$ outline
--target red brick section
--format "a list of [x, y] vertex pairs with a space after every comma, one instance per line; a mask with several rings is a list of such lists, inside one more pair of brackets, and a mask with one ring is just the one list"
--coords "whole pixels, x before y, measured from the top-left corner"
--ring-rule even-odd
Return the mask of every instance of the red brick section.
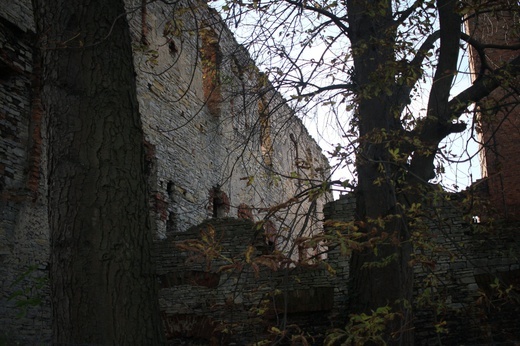
[[254, 217], [252, 213], [251, 207], [244, 203], [241, 203], [238, 207], [237, 213], [237, 217], [240, 219], [245, 219], [249, 220], [254, 221]]
[[213, 187], [209, 191], [209, 195], [208, 210], [212, 212], [214, 217], [224, 217], [229, 213], [231, 204], [228, 196], [225, 192], [220, 189], [222, 188], [218, 185]]
[[216, 117], [220, 117], [221, 109], [222, 95], [220, 77], [220, 67], [222, 58], [222, 54], [219, 49], [219, 41], [218, 36], [212, 29], [206, 28], [200, 31], [200, 33], [202, 42], [201, 53], [203, 76], [203, 89], [206, 105], [210, 114]]
[[[481, 141], [484, 146], [483, 157], [481, 164], [483, 176], [487, 184], [488, 196], [490, 203], [496, 210], [496, 214], [483, 216], [513, 220], [520, 220], [520, 106], [515, 105], [519, 100], [519, 96], [508, 94], [511, 90], [498, 89], [481, 103], [480, 123]], [[484, 14], [479, 15], [476, 19], [470, 22], [469, 29], [469, 35], [483, 43], [492, 43], [506, 45], [518, 44], [519, 40], [510, 26], [518, 20], [513, 13], [500, 13], [499, 16]], [[486, 49], [487, 64], [489, 68], [494, 69], [518, 56], [519, 51], [509, 50]], [[476, 51], [472, 49], [470, 55], [473, 70], [478, 73], [481, 67], [481, 61]], [[515, 79], [514, 83], [517, 91], [520, 85], [520, 79]]]
[[168, 215], [167, 210], [168, 206], [168, 202], [166, 201], [166, 197], [162, 193], [158, 192], [153, 195], [153, 207], [155, 212], [160, 215], [160, 219], [163, 221], [166, 221]]

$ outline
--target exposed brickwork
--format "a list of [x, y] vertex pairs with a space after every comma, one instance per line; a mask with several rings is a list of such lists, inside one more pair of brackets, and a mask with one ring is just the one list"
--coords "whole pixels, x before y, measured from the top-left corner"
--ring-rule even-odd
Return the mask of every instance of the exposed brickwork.
[[[483, 216], [503, 219], [520, 220], [520, 166], [520, 162], [517, 158], [520, 151], [520, 112], [518, 91], [520, 87], [520, 78], [509, 82], [511, 87], [507, 89], [500, 88], [480, 103], [480, 121], [481, 141], [484, 148], [482, 159], [482, 175], [487, 185], [488, 198], [498, 213]], [[512, 26], [517, 25], [520, 19], [519, 14], [514, 12], [499, 12], [500, 21], [497, 21], [497, 15], [492, 12], [481, 14], [469, 21], [468, 32], [472, 37], [485, 44], [491, 43], [499, 45], [512, 45], [520, 43], [516, 30]], [[486, 49], [483, 53], [471, 48], [470, 53], [471, 66], [477, 78], [484, 68], [495, 69], [512, 60], [520, 54], [518, 50]], [[486, 65], [482, 64], [482, 54], [485, 54]]]
[[252, 213], [251, 209], [247, 204], [243, 203], [241, 203], [238, 207], [237, 213], [237, 217], [240, 219], [245, 219], [249, 220], [254, 221], [254, 217]]
[[[177, 231], [183, 231], [213, 215], [213, 210], [208, 201], [208, 191], [218, 184], [230, 200], [228, 215], [237, 215], [239, 203], [249, 204], [255, 218], [260, 219], [259, 210], [284, 202], [303, 188], [290, 179], [277, 179], [278, 172], [287, 177], [296, 171], [303, 176], [320, 179], [327, 170], [327, 161], [316, 144], [281, 96], [265, 85], [263, 95], [270, 108], [277, 111], [271, 114], [271, 165], [264, 164], [261, 142], [261, 128], [259, 117], [258, 71], [245, 50], [236, 43], [229, 30], [223, 26], [217, 14], [200, 5], [191, 11], [185, 1], [170, 5], [157, 2], [147, 4], [146, 16], [148, 45], [143, 48], [140, 42], [143, 16], [130, 16], [130, 25], [135, 35], [135, 45], [141, 47], [134, 52], [137, 75], [137, 88], [145, 135], [149, 145], [153, 147], [154, 163], [149, 180], [151, 192], [168, 196], [167, 209], [172, 218], [155, 217], [154, 231], [158, 238], [164, 238], [174, 223]], [[295, 156], [303, 157], [309, 152], [310, 167], [299, 171], [294, 161]], [[300, 141], [298, 156], [289, 138], [290, 132]], [[209, 102], [206, 87], [214, 89], [210, 95], [221, 95]], [[141, 1], [135, 1], [128, 6], [142, 6]], [[206, 28], [199, 37], [195, 28]], [[172, 41], [177, 49], [173, 54], [170, 48]], [[212, 67], [212, 71], [204, 62], [205, 56]], [[324, 201], [318, 201], [319, 211]], [[218, 105], [220, 117], [211, 108], [216, 111]], [[210, 72], [216, 75], [207, 79]], [[171, 192], [165, 191], [171, 186]]]
[[222, 54], [219, 45], [219, 38], [213, 29], [211, 27], [207, 28], [204, 28], [200, 31], [202, 40], [201, 53], [203, 88], [206, 105], [210, 114], [219, 118], [221, 111], [222, 97], [220, 71], [222, 59]]
[[[415, 341], [417, 345], [427, 345], [436, 344], [441, 340], [442, 344], [450, 345], [465, 344], [488, 344], [498, 341], [504, 341], [504, 336], [509, 336], [511, 340], [518, 340], [520, 336], [516, 318], [511, 317], [520, 312], [520, 304], [507, 304], [509, 311], [503, 315], [487, 311], [486, 304], [480, 300], [483, 287], [479, 286], [477, 279], [482, 274], [494, 278], [499, 277], [505, 273], [517, 274], [519, 269], [520, 243], [516, 236], [519, 225], [515, 223], [496, 224], [485, 232], [482, 225], [466, 223], [462, 213], [457, 196], [452, 196], [441, 205], [433, 204], [427, 207], [431, 214], [425, 215], [423, 220], [416, 220], [422, 237], [416, 240], [426, 246], [417, 246], [415, 273], [415, 296], [416, 302]], [[325, 212], [326, 219], [341, 221], [354, 221], [355, 199], [353, 195], [345, 195], [339, 200], [327, 205]], [[333, 252], [329, 257], [329, 261], [334, 268], [339, 263], [345, 263], [339, 268], [345, 268], [344, 277], [348, 277], [348, 258]], [[437, 334], [435, 324], [441, 321], [446, 321], [445, 329], [450, 332]], [[345, 287], [342, 293], [343, 299], [348, 299], [348, 293]]]

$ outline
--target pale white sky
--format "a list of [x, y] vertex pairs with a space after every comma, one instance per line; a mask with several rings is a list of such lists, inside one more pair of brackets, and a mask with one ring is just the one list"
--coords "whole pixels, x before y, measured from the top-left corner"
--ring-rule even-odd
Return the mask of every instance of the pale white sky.
[[[477, 153], [479, 145], [471, 138], [471, 119], [461, 119], [469, 123], [469, 129], [461, 134], [451, 135], [440, 147], [449, 154], [451, 160], [460, 162], [445, 165], [445, 174], [439, 177], [438, 181], [449, 190], [454, 191], [463, 189], [476, 180], [480, 178], [480, 167]], [[340, 105], [336, 110], [338, 114], [333, 116], [327, 107], [317, 106], [303, 116], [299, 114], [310, 133], [323, 149], [326, 156], [330, 157], [327, 152], [332, 151], [338, 143], [344, 144], [349, 140], [342, 136], [336, 116], [340, 117], [343, 124], [348, 123], [349, 113], [344, 109], [346, 105]], [[466, 54], [463, 50], [461, 54], [460, 71], [453, 86], [452, 95], [456, 95], [470, 85], [470, 77]], [[246, 44], [251, 35], [247, 33], [247, 24], [256, 25], [255, 18], [250, 18], [237, 27], [232, 26], [231, 30], [235, 32], [238, 42]], [[317, 59], [322, 56], [324, 49], [324, 44], [318, 44], [306, 50], [304, 58], [308, 61], [312, 58]], [[334, 180], [352, 179], [352, 172], [355, 167], [349, 166], [337, 170], [333, 176]], [[427, 100], [423, 99], [413, 100], [410, 107], [415, 115], [423, 113]], [[261, 70], [271, 65], [263, 65], [264, 58], [267, 64], [272, 64], [266, 57], [256, 56], [257, 64]], [[431, 84], [427, 78], [422, 87], [427, 95]], [[295, 92], [288, 90], [280, 90], [287, 99]], [[215, 8], [219, 8], [220, 1], [212, 4]], [[283, 61], [278, 61], [281, 67], [283, 72]], [[325, 54], [326, 58], [330, 59], [334, 56]], [[473, 160], [468, 158], [474, 154]]]

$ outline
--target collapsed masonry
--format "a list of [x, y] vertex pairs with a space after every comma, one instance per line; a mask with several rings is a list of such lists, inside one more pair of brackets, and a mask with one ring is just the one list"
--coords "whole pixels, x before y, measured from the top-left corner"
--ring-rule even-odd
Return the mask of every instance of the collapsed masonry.
[[[267, 209], [297, 194], [306, 183], [323, 180], [327, 172], [327, 162], [320, 150], [279, 94], [271, 90], [243, 48], [239, 46], [217, 16], [203, 3], [179, 3], [167, 6], [160, 2], [153, 2], [144, 7], [140, 1], [128, 1], [129, 19], [133, 35], [138, 94], [146, 139], [147, 159], [159, 279], [161, 284], [160, 303], [167, 337], [171, 340], [253, 341], [265, 335], [268, 327], [293, 324], [307, 333], [320, 336], [330, 327], [344, 327], [347, 317], [345, 312], [348, 296], [348, 257], [341, 256], [338, 249], [328, 252], [328, 269], [319, 263], [303, 263], [293, 268], [280, 268], [274, 259], [254, 267], [251, 263], [219, 270], [230, 263], [218, 258], [203, 262], [189, 250], [189, 239], [200, 240], [200, 232], [214, 228], [213, 245], [226, 251], [225, 257], [238, 259], [252, 246], [254, 254], [269, 254], [273, 247], [283, 245], [293, 250], [293, 258], [299, 258], [292, 230], [299, 230], [309, 214], [312, 232], [322, 230], [319, 213], [325, 201], [320, 199], [315, 213], [309, 213], [310, 204], [300, 209], [288, 208], [287, 213], [264, 223], [264, 229], [258, 231], [253, 222], [264, 218]], [[45, 279], [48, 275], [49, 240], [46, 197], [46, 137], [44, 116], [38, 98], [38, 54], [30, 1], [5, 2], [0, 8], [0, 205], [1, 209], [0, 230], [0, 333], [25, 344], [46, 343], [50, 340], [50, 312], [49, 289]], [[518, 310], [476, 304], [498, 274], [502, 284], [518, 280], [518, 244], [514, 235], [517, 225], [513, 223], [495, 228], [496, 233], [491, 240], [478, 232], [478, 227], [465, 222], [455, 206], [443, 206], [441, 224], [429, 225], [427, 234], [435, 241], [436, 261], [429, 270], [417, 268], [417, 295], [423, 298], [417, 314], [417, 342], [427, 344], [438, 337], [435, 322], [446, 321], [450, 334], [442, 337], [447, 344], [495, 340], [516, 335]], [[350, 221], [353, 217], [353, 199], [346, 197], [328, 206], [328, 220]], [[213, 215], [219, 219], [197, 226]], [[283, 179], [279, 176], [298, 177], [302, 180]], [[238, 216], [240, 220], [230, 219], [223, 216]], [[178, 246], [184, 240], [184, 252]], [[486, 335], [479, 334], [486, 325]]]
[[[228, 218], [208, 221], [170, 239], [156, 244], [156, 259], [161, 287], [159, 297], [166, 336], [170, 342], [200, 342], [216, 344], [252, 344], [267, 340], [273, 342], [278, 336], [273, 330], [285, 330], [287, 340], [296, 340], [303, 335], [316, 344], [321, 344], [327, 332], [333, 328], [344, 328], [348, 321], [348, 299], [356, 299], [348, 295], [349, 257], [342, 253], [336, 242], [329, 248], [327, 261], [303, 260], [295, 266], [287, 266], [266, 248], [266, 240], [251, 221]], [[417, 222], [417, 227], [422, 227], [421, 238], [415, 241], [426, 246], [417, 247], [415, 271], [416, 345], [445, 344], [483, 344], [516, 340], [520, 338], [517, 317], [520, 312], [520, 305], [511, 300], [498, 298], [496, 293], [520, 282], [519, 243], [516, 239], [518, 222], [494, 226], [492, 233], [482, 232], [481, 225], [465, 222], [458, 195], [440, 205], [430, 205], [431, 215], [424, 215]], [[348, 234], [353, 224], [356, 199], [351, 195], [344, 195], [340, 200], [326, 204], [327, 234]], [[202, 254], [199, 245], [203, 245], [206, 254]]]

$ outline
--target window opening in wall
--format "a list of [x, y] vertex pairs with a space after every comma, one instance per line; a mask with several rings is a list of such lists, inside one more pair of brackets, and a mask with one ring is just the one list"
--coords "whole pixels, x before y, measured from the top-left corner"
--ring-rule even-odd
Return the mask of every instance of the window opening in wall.
[[174, 185], [175, 184], [171, 181], [168, 181], [167, 186], [167, 193], [170, 199], [173, 199]]
[[5, 81], [6, 82], [12, 77], [22, 73], [24, 72], [12, 63], [8, 63], [4, 61], [0, 61], [0, 81], [4, 82]]
[[308, 257], [308, 251], [306, 246], [304, 243], [300, 243], [299, 245], [298, 243], [298, 261], [301, 263], [303, 263], [307, 261]]
[[181, 32], [178, 26], [176, 21], [172, 19], [165, 24], [163, 31], [163, 36], [166, 40], [166, 44], [168, 45], [168, 49], [171, 56], [174, 57], [176, 56], [179, 50], [177, 47], [175, 40], [175, 37], [179, 38]]
[[266, 220], [263, 225], [265, 241], [267, 246], [267, 253], [271, 253], [275, 251], [276, 249], [277, 234], [277, 230], [275, 224], [270, 220]]
[[168, 47], [169, 51], [172, 56], [176, 56], [176, 55], [178, 52], [178, 50], [174, 41], [172, 40], [171, 39], [168, 43]]

